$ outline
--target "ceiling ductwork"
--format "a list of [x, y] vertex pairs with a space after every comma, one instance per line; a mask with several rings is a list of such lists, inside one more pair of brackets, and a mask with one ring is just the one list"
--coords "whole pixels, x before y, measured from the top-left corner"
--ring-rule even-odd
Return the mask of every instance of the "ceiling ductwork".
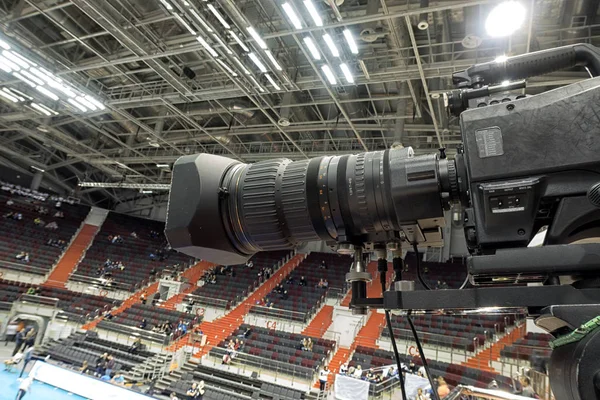
[[207, 102], [194, 103], [180, 104], [176, 106], [186, 115], [195, 118], [203, 118], [216, 115], [217, 114], [227, 112], [249, 119], [254, 117], [257, 111], [248, 109], [252, 107], [251, 103], [237, 99], [230, 100], [225, 100], [220, 102], [220, 104]]

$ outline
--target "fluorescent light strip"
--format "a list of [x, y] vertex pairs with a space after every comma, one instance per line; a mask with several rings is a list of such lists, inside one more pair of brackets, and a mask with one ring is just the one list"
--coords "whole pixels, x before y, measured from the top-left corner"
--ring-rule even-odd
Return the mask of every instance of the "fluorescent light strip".
[[10, 45], [6, 42], [2, 40], [0, 40], [0, 47], [1, 47], [6, 50], [9, 50], [10, 49]]
[[35, 88], [37, 85], [29, 80], [19, 73], [17, 72], [12, 72], [12, 75], [18, 79], [22, 81], [30, 86]]
[[30, 64], [34, 66], [37, 66], [37, 64], [24, 57], [18, 53], [14, 51], [9, 52], [14, 55], [16, 57], [20, 59], [24, 62]]
[[354, 83], [354, 78], [347, 64], [343, 63], [339, 65], [344, 75], [347, 82], [350, 83]]
[[223, 17], [218, 11], [212, 4], [208, 4], [207, 6], [208, 8], [215, 16], [221, 23], [226, 29], [230, 29], [230, 25], [227, 23]]
[[37, 77], [33, 74], [26, 70], [22, 70], [21, 73], [24, 76], [30, 80], [38, 84], [39, 85], [45, 85], [46, 82], [45, 82], [41, 79]]
[[267, 49], [267, 45], [253, 27], [248, 27], [247, 30], [257, 43], [261, 49]]
[[59, 97], [54, 93], [42, 86], [36, 86], [36, 89], [41, 93], [45, 95], [53, 100], [58, 101], [59, 99]]
[[213, 31], [212, 29], [204, 20], [194, 9], [190, 9], [191, 14], [200, 22], [209, 33], [212, 33]]
[[267, 79], [275, 89], [276, 90], [278, 91], [281, 90], [280, 86], [274, 81], [270, 75], [271, 74], [265, 74], [265, 75]]
[[45, 115], [50, 116], [53, 114], [51, 113], [40, 106], [39, 104], [35, 103], [31, 103], [31, 107], [32, 107], [40, 112]]
[[5, 49], [2, 53], [5, 57], [21, 67], [27, 69], [31, 66], [26, 62], [20, 58], [16, 56], [11, 52], [6, 50]]
[[300, 20], [294, 11], [291, 5], [292, 4], [285, 2], [282, 6], [283, 9], [286, 13], [289, 19], [293, 26], [297, 29], [302, 29], [302, 24]]
[[85, 99], [97, 107], [98, 109], [103, 110], [106, 108], [102, 103], [93, 97], [86, 94]]
[[354, 54], [358, 54], [358, 48], [350, 30], [346, 28], [343, 32], [345, 38], [347, 42], [351, 52]]
[[38, 69], [39, 70], [45, 74], [50, 78], [58, 82], [63, 82], [63, 80], [55, 76], [54, 74], [47, 70], [41, 67], [37, 67]]
[[167, 10], [173, 10], [173, 8], [171, 4], [166, 0], [160, 0], [160, 2], [164, 5]]
[[236, 57], [234, 57], [234, 60], [246, 75], [250, 75], [251, 73], [240, 60]]
[[234, 76], [238, 76], [238, 74], [231, 69], [226, 63], [221, 60], [217, 60], [219, 64], [223, 66], [228, 72]]
[[3, 91], [0, 91], [0, 96], [14, 103], [16, 103], [20, 101], [15, 97]]
[[315, 60], [319, 60], [322, 58], [321, 57], [320, 53], [315, 44], [310, 37], [305, 37], [303, 40], [308, 49]]
[[268, 50], [265, 52], [272, 63], [278, 71], [282, 71], [282, 68], [270, 50]]
[[233, 54], [233, 53], [227, 46], [223, 41], [217, 34], [213, 34], [213, 36], [217, 41], [224, 49], [227, 53], [228, 54]]
[[12, 67], [11, 69], [10, 66], [1, 61], [0, 62], [0, 69], [8, 73], [9, 73], [12, 71]]
[[330, 52], [331, 52], [332, 56], [336, 57], [340, 56], [339, 52], [333, 40], [329, 34], [325, 34], [324, 36], [323, 34], [323, 39], [329, 48]]
[[322, 67], [322, 71], [323, 71], [328, 80], [331, 85], [335, 85], [337, 82], [335, 77], [328, 65], [323, 65]]
[[323, 22], [317, 10], [311, 0], [304, 0], [304, 4], [306, 8], [311, 16], [316, 26], [323, 26]]
[[249, 53], [249, 56], [250, 58], [259, 69], [260, 71], [264, 73], [267, 72], [267, 68], [265, 66], [259, 59], [256, 55], [255, 53]]
[[76, 99], [77, 101], [86, 107], [94, 111], [97, 109], [95, 105], [88, 101], [83, 97], [82, 96], [78, 96]]
[[245, 44], [240, 38], [234, 31], [230, 30], [229, 33], [238, 44], [245, 52], [249, 52], [249, 50], [247, 46]]
[[71, 98], [70, 98], [66, 100], [68, 101], [68, 102], [80, 110], [80, 111], [85, 112], [87, 111], [87, 108], [83, 106], [83, 105]]
[[259, 91], [264, 93], [265, 91], [265, 90], [253, 76], [251, 76], [250, 79], [254, 82], [257, 87], [258, 87]]
[[57, 112], [46, 106], [42, 104], [40, 104], [38, 105], [52, 114], [57, 115], [58, 115], [58, 112]]
[[48, 83], [49, 86], [60, 91], [69, 97], [76, 97], [76, 93], [67, 87], [61, 84], [50, 79]]
[[218, 57], [218, 53], [205, 41], [205, 39], [200, 36], [199, 35], [196, 39], [200, 42], [205, 49], [214, 57]]
[[10, 68], [15, 71], [19, 71], [20, 70], [19, 66], [8, 59], [4, 57], [0, 56], [0, 62], [2, 63]]
[[26, 99], [32, 100], [33, 98], [22, 92], [16, 89], [12, 88], [9, 89], [5, 88], [4, 89], [4, 90], [8, 90], [14, 94], [12, 95], [20, 96]]
[[191, 35], [196, 35], [196, 33], [188, 23], [178, 14], [174, 14], [174, 15], [179, 22], [189, 31]]

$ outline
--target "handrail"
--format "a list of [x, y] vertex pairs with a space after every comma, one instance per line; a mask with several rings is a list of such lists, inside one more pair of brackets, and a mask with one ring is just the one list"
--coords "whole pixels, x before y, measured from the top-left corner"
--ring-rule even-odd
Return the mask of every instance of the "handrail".
[[17, 299], [17, 301], [43, 305], [49, 305], [55, 307], [57, 307], [60, 300], [57, 298], [38, 295], [29, 295], [23, 292]]

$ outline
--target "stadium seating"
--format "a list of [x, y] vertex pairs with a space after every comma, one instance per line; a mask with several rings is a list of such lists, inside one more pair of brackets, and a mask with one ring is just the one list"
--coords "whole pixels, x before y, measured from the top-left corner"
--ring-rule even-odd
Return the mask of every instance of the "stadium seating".
[[[258, 286], [260, 282], [258, 272], [265, 267], [271, 267], [274, 271], [279, 264], [292, 254], [288, 251], [277, 251], [271, 252], [258, 253], [251, 258], [253, 268], [248, 268], [244, 265], [235, 265], [231, 267], [234, 272], [234, 276], [224, 275], [217, 275], [215, 284], [206, 283], [194, 290], [189, 298], [194, 300], [196, 304], [211, 306], [228, 309], [238, 303]], [[221, 266], [216, 266], [214, 270], [219, 270]], [[205, 276], [209, 274], [208, 271]]]
[[[447, 383], [452, 386], [460, 384], [470, 385], [480, 387], [486, 387], [492, 380], [496, 380], [500, 388], [509, 388], [511, 384], [511, 379], [507, 377], [490, 372], [473, 369], [462, 365], [451, 364], [434, 360], [428, 360], [430, 372], [434, 377], [443, 376]], [[392, 352], [380, 349], [358, 346], [355, 351], [349, 364], [350, 367], [361, 366], [362, 370], [366, 372], [370, 368], [395, 365], [396, 361]], [[417, 357], [413, 357], [406, 355], [400, 355], [401, 362], [407, 365], [412, 361], [417, 367], [422, 365], [421, 359]]]
[[[89, 212], [89, 207], [76, 204], [72, 205], [66, 202], [62, 202], [60, 208], [55, 207], [56, 203], [52, 201], [38, 201], [31, 198], [16, 195], [10, 195], [6, 192], [0, 192], [0, 214], [2, 218], [0, 225], [0, 267], [33, 274], [44, 275], [50, 271], [65, 249], [47, 245], [49, 240], [64, 240], [67, 245]], [[55, 221], [59, 228], [55, 230], [47, 229], [42, 225], [36, 225], [33, 220], [39, 217], [46, 225]], [[19, 252], [29, 252], [29, 262], [20, 261], [15, 258]], [[49, 211], [44, 216], [36, 211], [36, 207], [43, 207]], [[10, 217], [10, 213], [22, 213], [22, 219], [16, 220]], [[62, 211], [64, 218], [54, 217], [56, 211]], [[6, 204], [10, 201], [11, 205]]]
[[143, 345], [136, 354], [132, 354], [127, 351], [130, 346], [98, 338], [94, 332], [77, 332], [72, 334], [67, 338], [56, 341], [51, 341], [43, 347], [40, 353], [43, 355], [50, 355], [50, 358], [79, 368], [86, 360], [91, 367], [95, 366], [96, 359], [102, 354], [107, 353], [113, 356], [115, 360], [115, 366], [114, 371], [128, 371], [155, 354], [145, 349]]
[[169, 310], [148, 304], [144, 304], [138, 303], [118, 314], [110, 321], [113, 323], [137, 327], [145, 318], [147, 322], [146, 330], [150, 330], [154, 327], [167, 321], [169, 321], [176, 327], [179, 322], [181, 321], [187, 324], [192, 323], [194, 325], [202, 321], [197, 316], [173, 310]]
[[[444, 263], [420, 261], [420, 268], [423, 279], [430, 288], [446, 288], [455, 289], [460, 287], [464, 282], [467, 275], [467, 267], [461, 262], [446, 262]], [[418, 279], [415, 256], [415, 252], [407, 252], [405, 259], [405, 268], [402, 275], [402, 279], [415, 281], [415, 290], [423, 290], [424, 288]]]
[[[515, 323], [515, 317], [511, 315], [473, 315], [455, 316], [426, 314], [413, 316], [413, 321], [423, 343], [433, 345], [451, 347], [471, 352], [475, 351], [476, 344], [480, 346], [492, 338], [496, 332], [504, 332], [504, 328]], [[392, 323], [395, 336], [404, 338], [410, 331], [410, 327], [406, 318], [399, 316], [392, 316]], [[385, 328], [382, 332], [382, 337], [389, 337], [389, 331]]]
[[500, 353], [502, 357], [523, 360], [530, 360], [535, 353], [544, 359], [549, 360], [551, 353], [549, 342], [554, 339], [551, 335], [542, 333], [527, 333], [525, 337], [516, 341], [511, 345], [504, 348]]
[[[164, 223], [110, 212], [92, 245], [70, 279], [74, 280], [87, 281], [100, 277], [100, 271], [108, 258], [114, 262], [121, 262], [126, 267], [122, 270], [118, 268], [111, 270], [113, 280], [117, 287], [133, 291], [147, 283], [153, 269], [158, 273], [169, 265], [195, 263], [189, 257], [171, 250], [165, 250], [162, 262], [158, 255], [154, 261], [150, 259], [150, 254], [156, 254], [167, 246], [166, 240], [163, 235]], [[111, 243], [108, 237], [119, 235], [123, 238], [123, 243]], [[137, 234], [137, 239], [131, 236], [132, 231]], [[155, 237], [151, 237], [151, 232], [155, 232]]]
[[[329, 355], [335, 349], [336, 343], [330, 340], [317, 338], [312, 338], [314, 344], [313, 351], [301, 350], [301, 341], [305, 336], [282, 331], [270, 330], [265, 328], [243, 324], [228, 338], [211, 350], [210, 354], [215, 357], [222, 358], [227, 352], [226, 348], [229, 341], [237, 338], [245, 342], [242, 351], [237, 353], [234, 359], [248, 365], [252, 365], [269, 370], [276, 371], [310, 380]], [[243, 337], [248, 327], [251, 333]]]
[[[261, 381], [257, 379], [216, 368], [207, 366], [200, 364], [196, 365], [189, 363], [183, 367], [180, 377], [163, 390], [163, 394], [168, 395], [173, 392], [183, 396], [193, 382], [197, 382], [204, 381], [206, 392], [203, 399], [223, 399], [254, 398], [255, 393], [260, 393], [259, 398], [277, 398], [281, 400], [299, 400], [305, 397], [303, 392], [286, 387]], [[221, 397], [221, 393], [226, 393], [229, 397]]]
[[[341, 290], [345, 287], [345, 274], [350, 270], [351, 258], [331, 253], [323, 253], [313, 252], [307, 256], [291, 275], [294, 283], [288, 283], [288, 278], [284, 282], [283, 287], [287, 292], [287, 298], [278, 293], [272, 292], [264, 299], [263, 304], [268, 307], [259, 306], [253, 307], [250, 312], [276, 318], [282, 318], [306, 323], [318, 309], [326, 297], [328, 290], [316, 287], [321, 278], [327, 280], [330, 288], [335, 288]], [[306, 280], [307, 286], [299, 286], [299, 281], [303, 276]], [[323, 260], [328, 268], [324, 269], [319, 267]]]

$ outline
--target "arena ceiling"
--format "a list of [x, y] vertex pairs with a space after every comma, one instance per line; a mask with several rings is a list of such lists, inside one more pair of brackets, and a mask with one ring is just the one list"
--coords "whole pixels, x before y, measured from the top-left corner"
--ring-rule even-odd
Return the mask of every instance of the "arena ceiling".
[[[58, 100], [26, 83], [32, 77], [20, 80], [6, 70], [0, 70], [5, 96], [0, 96], [0, 159], [3, 164], [25, 171], [33, 166], [44, 170], [46, 187], [65, 192], [76, 191], [87, 202], [110, 208], [125, 200], [162, 195], [115, 188], [77, 188], [78, 181], [137, 184], [169, 184], [171, 164], [182, 155], [204, 152], [250, 162], [276, 157], [299, 159], [326, 154], [344, 154], [389, 148], [394, 142], [413, 147], [417, 154], [448, 147], [450, 155], [461, 139], [456, 119], [448, 117], [439, 94], [451, 86], [451, 74], [475, 63], [491, 60], [500, 55], [512, 55], [579, 42], [598, 44], [598, 0], [521, 0], [528, 13], [523, 27], [509, 38], [491, 39], [484, 30], [485, 17], [498, 1], [354, 0], [311, 0], [323, 26], [319, 26], [301, 0], [287, 0], [299, 21], [291, 21], [280, 0], [0, 0], [1, 41], [54, 78], [78, 90], [75, 101], [65, 89]], [[586, 71], [564, 71], [529, 80], [527, 92], [533, 93], [586, 78]], [[323, 35], [328, 34], [339, 54], [330, 48]], [[323, 67], [328, 65], [336, 82], [332, 82]], [[346, 40], [349, 33], [355, 41], [356, 49]], [[349, 79], [339, 67], [345, 63]], [[247, 28], [253, 27], [258, 38]]]

